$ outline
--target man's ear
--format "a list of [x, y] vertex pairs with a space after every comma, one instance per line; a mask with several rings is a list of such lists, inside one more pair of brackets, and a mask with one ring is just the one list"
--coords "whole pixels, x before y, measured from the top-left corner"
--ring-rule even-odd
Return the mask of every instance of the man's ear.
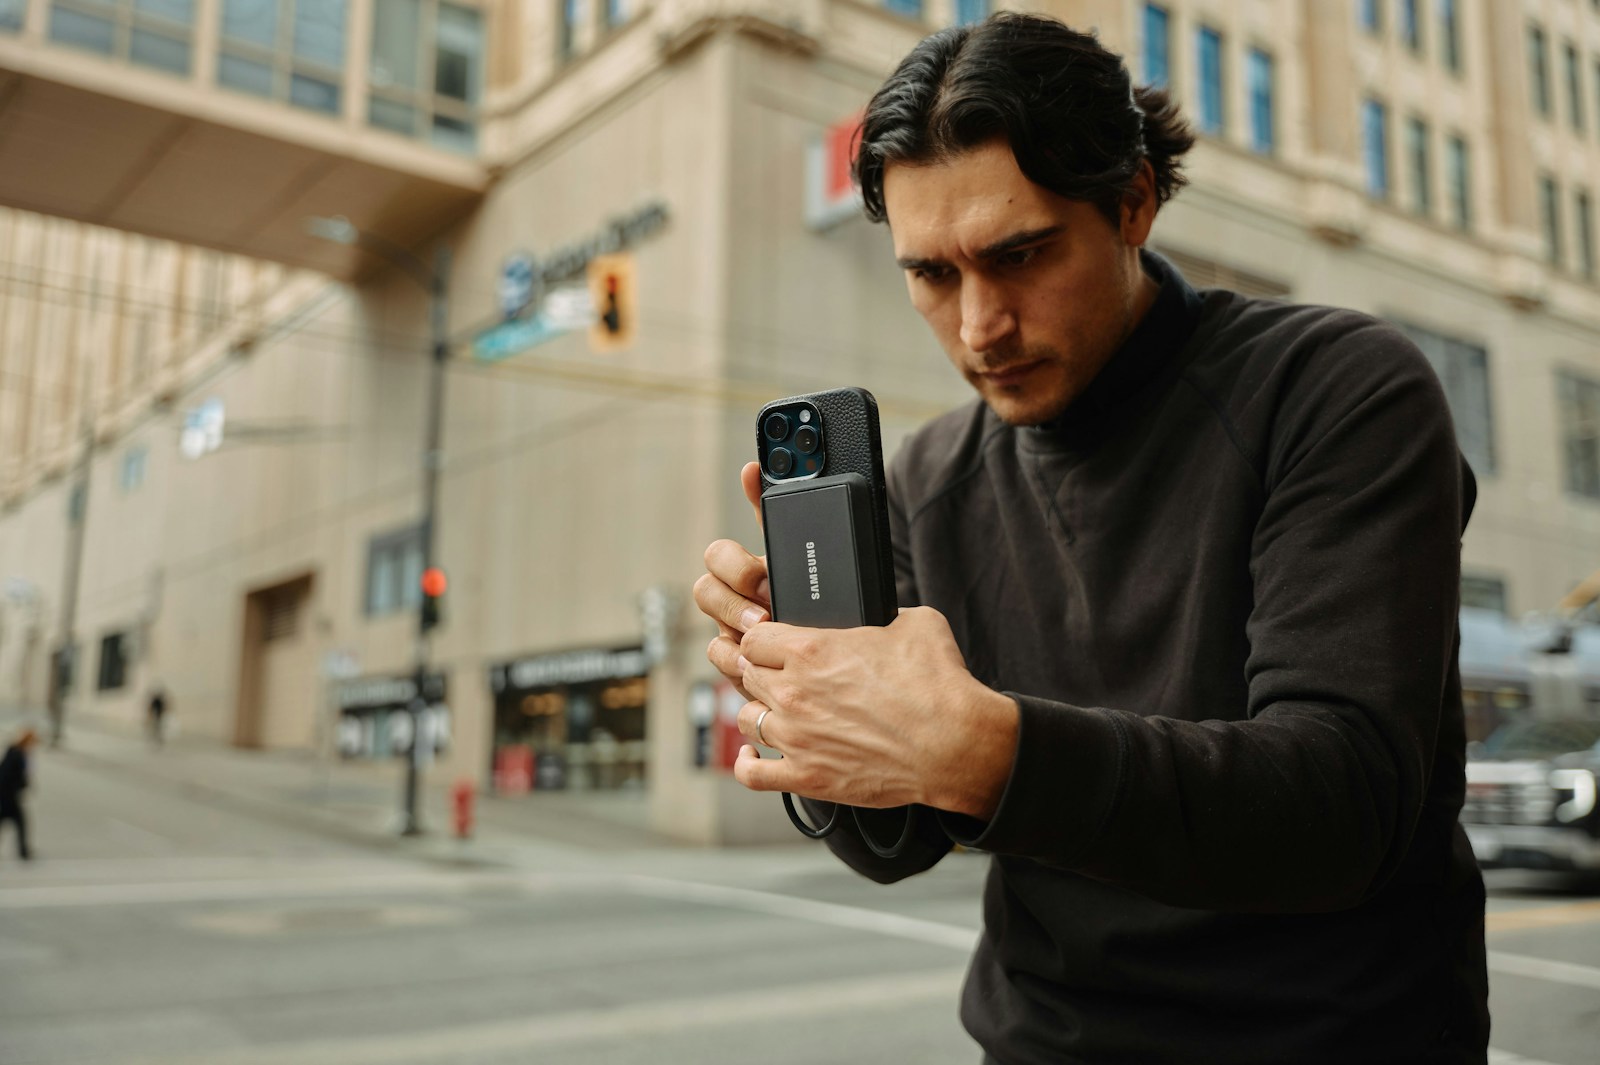
[[1133, 179], [1119, 206], [1119, 216], [1121, 235], [1126, 244], [1136, 247], [1142, 247], [1148, 239], [1158, 207], [1153, 169], [1147, 159], [1141, 163], [1140, 169]]

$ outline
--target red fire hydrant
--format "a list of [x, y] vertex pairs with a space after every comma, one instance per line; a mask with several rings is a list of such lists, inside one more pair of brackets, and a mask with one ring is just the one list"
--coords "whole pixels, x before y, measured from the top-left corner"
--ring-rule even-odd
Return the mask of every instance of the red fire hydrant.
[[472, 836], [476, 790], [472, 780], [464, 778], [457, 781], [452, 790], [454, 831], [457, 838], [466, 839]]

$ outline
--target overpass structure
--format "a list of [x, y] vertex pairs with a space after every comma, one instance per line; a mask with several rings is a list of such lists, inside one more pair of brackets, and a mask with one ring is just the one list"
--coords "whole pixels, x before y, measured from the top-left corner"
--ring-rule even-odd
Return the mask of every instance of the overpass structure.
[[305, 224], [313, 216], [345, 216], [360, 229], [404, 248], [422, 243], [472, 210], [490, 181], [478, 154], [478, 107], [483, 79], [483, 17], [476, 7], [428, 0], [0, 0], [0, 204], [356, 279], [375, 265], [360, 250], [316, 238]]

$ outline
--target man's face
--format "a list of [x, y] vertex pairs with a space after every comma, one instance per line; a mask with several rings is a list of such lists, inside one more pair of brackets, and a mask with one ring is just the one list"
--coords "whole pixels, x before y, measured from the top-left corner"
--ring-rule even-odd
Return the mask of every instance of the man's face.
[[1060, 415], [1087, 386], [1127, 336], [1154, 296], [1155, 286], [1141, 272], [1137, 254], [1155, 214], [1147, 167], [1120, 212], [1121, 226], [1114, 227], [1095, 205], [1062, 197], [1026, 179], [1005, 140], [995, 140], [937, 165], [892, 164], [886, 168], [883, 194], [898, 263], [904, 269], [911, 301], [933, 330], [954, 365], [1002, 420], [1014, 425], [1039, 424]]

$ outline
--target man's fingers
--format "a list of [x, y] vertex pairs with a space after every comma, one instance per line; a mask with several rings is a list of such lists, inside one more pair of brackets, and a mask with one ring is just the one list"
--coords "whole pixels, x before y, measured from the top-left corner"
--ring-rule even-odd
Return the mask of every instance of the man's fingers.
[[743, 667], [740, 662], [741, 657], [737, 639], [719, 635], [711, 641], [707, 648], [707, 659], [722, 675], [732, 682], [739, 691], [748, 699], [750, 697], [743, 687]]
[[780, 669], [792, 658], [810, 658], [816, 654], [824, 637], [824, 631], [774, 622], [764, 622], [745, 631], [740, 642], [741, 652], [748, 661], [759, 666]]
[[789, 778], [791, 771], [785, 759], [762, 759], [754, 746], [744, 745], [739, 750], [733, 771], [736, 780], [745, 787], [754, 791], [793, 791]]
[[762, 511], [760, 503], [760, 498], [762, 490], [760, 467], [757, 462], [749, 462], [741, 469], [741, 483], [745, 494], [753, 509], [758, 526], [762, 526]]

